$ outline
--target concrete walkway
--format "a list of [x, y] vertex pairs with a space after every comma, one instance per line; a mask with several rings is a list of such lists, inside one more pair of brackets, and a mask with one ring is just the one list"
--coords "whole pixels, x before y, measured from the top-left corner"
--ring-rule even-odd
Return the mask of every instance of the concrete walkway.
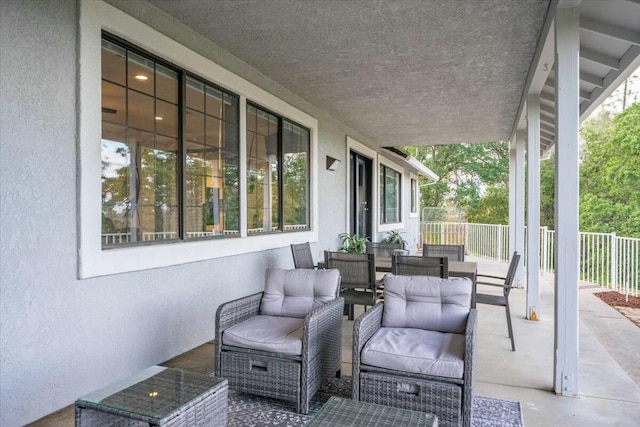
[[[557, 397], [553, 391], [554, 293], [553, 275], [544, 275], [541, 281], [541, 305], [538, 315], [540, 320], [533, 322], [525, 319], [526, 303], [526, 291], [522, 289], [513, 290], [510, 297], [517, 351], [512, 353], [507, 333], [504, 308], [479, 305], [479, 319], [477, 389], [479, 395], [522, 401], [526, 426], [638, 426], [640, 417], [640, 378], [639, 374], [640, 340], [640, 328], [592, 294], [602, 289], [584, 284], [579, 291], [580, 304], [579, 361], [579, 398]], [[490, 274], [500, 272], [505, 273], [508, 265], [479, 260], [479, 272]]]

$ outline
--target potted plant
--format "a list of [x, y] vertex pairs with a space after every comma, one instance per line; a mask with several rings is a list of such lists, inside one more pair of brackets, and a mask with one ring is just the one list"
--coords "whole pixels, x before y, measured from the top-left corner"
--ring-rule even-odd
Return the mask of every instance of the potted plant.
[[403, 239], [404, 238], [400, 235], [405, 233], [398, 230], [393, 230], [388, 232], [385, 238], [380, 242], [384, 243], [401, 244], [403, 248], [406, 248], [407, 242]]
[[366, 237], [355, 234], [351, 235], [347, 233], [340, 233], [339, 237], [342, 243], [341, 251], [345, 252], [356, 253], [366, 253], [366, 243], [370, 240]]

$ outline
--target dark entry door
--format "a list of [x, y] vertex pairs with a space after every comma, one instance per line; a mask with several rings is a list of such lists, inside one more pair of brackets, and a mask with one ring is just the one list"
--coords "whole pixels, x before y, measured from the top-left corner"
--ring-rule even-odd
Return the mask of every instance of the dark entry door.
[[351, 234], [357, 234], [371, 238], [372, 226], [372, 202], [372, 160], [356, 152], [351, 151], [350, 156], [351, 192], [350, 197], [351, 201], [350, 206], [351, 219], [350, 230]]

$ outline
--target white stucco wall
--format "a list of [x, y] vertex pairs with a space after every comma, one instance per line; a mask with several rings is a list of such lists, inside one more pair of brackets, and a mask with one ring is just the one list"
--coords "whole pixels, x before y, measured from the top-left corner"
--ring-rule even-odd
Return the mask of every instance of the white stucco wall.
[[[153, 364], [157, 364], [214, 338], [214, 314], [218, 304], [262, 289], [264, 270], [270, 266], [293, 267], [289, 247], [167, 267], [79, 280], [78, 271], [78, 183], [77, 71], [78, 21], [76, 0], [0, 1], [0, 393], [0, 426], [23, 425], [72, 403], [78, 397]], [[337, 234], [345, 230], [346, 202], [344, 155], [346, 134], [366, 143], [365, 139], [248, 66], [141, 2], [111, 1], [132, 15], [187, 46], [318, 119], [319, 241], [312, 244], [316, 260], [320, 250], [337, 248]], [[334, 172], [324, 169], [325, 155], [342, 159], [342, 167]], [[251, 239], [245, 239], [249, 252]]]

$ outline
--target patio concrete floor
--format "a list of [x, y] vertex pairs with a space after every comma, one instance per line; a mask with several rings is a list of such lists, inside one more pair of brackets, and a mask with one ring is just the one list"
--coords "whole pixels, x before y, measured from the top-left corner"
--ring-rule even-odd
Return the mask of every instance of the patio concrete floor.
[[[502, 307], [479, 305], [478, 351], [476, 377], [476, 393], [483, 396], [520, 401], [523, 409], [525, 426], [638, 426], [640, 411], [640, 328], [592, 294], [602, 289], [586, 283], [580, 285], [580, 335], [579, 397], [574, 398], [557, 396], [553, 391], [553, 345], [554, 339], [553, 320], [553, 275], [544, 275], [541, 285], [541, 304], [538, 321], [528, 321], [524, 318], [526, 293], [523, 289], [513, 289], [510, 298], [517, 352], [512, 352], [507, 334], [505, 314]], [[207, 343], [166, 362], [162, 365], [205, 373], [213, 370], [214, 343]], [[74, 425], [74, 407], [68, 406], [32, 424], [36, 426], [68, 427]], [[343, 332], [343, 375], [351, 375], [351, 343], [353, 322], [345, 318]], [[508, 265], [478, 259], [480, 272], [488, 274], [505, 273]]]

